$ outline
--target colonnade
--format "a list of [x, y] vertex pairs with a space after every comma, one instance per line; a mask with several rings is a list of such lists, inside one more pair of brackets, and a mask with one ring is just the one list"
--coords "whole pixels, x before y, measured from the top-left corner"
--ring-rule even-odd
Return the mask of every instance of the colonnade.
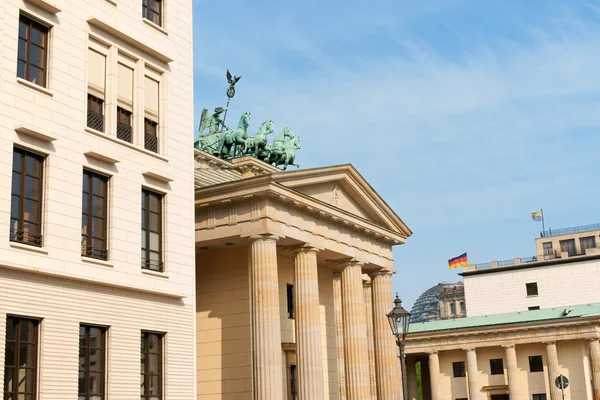
[[[392, 307], [391, 273], [383, 272], [371, 274], [372, 318], [372, 348], [369, 343], [368, 318], [362, 276], [362, 263], [354, 260], [340, 263], [333, 279], [334, 307], [336, 326], [339, 389], [340, 399], [353, 400], [372, 400], [372, 377], [374, 366], [376, 398], [380, 400], [396, 400], [402, 397], [400, 371], [396, 345], [386, 315]], [[282, 363], [279, 302], [279, 289], [276, 242], [278, 237], [270, 235], [258, 235], [250, 237], [250, 265], [253, 330], [252, 338], [254, 359], [254, 391], [256, 400], [269, 400], [282, 398], [283, 367]], [[310, 246], [304, 246], [295, 250], [295, 310], [297, 387], [299, 400], [324, 400], [323, 349], [321, 339], [321, 331], [317, 255], [318, 249]], [[370, 362], [370, 346], [372, 357], [374, 364]]]

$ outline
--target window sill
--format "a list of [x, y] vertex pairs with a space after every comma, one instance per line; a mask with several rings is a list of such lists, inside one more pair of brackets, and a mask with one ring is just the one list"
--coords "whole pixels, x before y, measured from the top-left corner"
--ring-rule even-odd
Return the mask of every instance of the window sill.
[[24, 86], [37, 91], [48, 96], [53, 97], [53, 93], [47, 89], [41, 86], [18, 77], [16, 79], [18, 83]]
[[110, 262], [92, 258], [84, 256], [81, 256], [81, 260], [84, 262], [92, 264], [94, 264], [106, 267], [110, 267], [111, 268], [115, 266], [111, 263]]
[[39, 247], [25, 244], [17, 242], [9, 242], [10, 247], [17, 249], [29, 251], [41, 254], [48, 255], [48, 251], [42, 247]]
[[169, 162], [168, 158], [158, 154], [142, 148], [138, 147], [135, 145], [130, 143], [108, 135], [108, 134], [93, 129], [86, 126], [84, 129], [85, 132], [95, 135], [121, 145], [158, 159], [165, 162]]
[[147, 25], [153, 28], [163, 34], [167, 36], [168, 36], [168, 33], [165, 29], [149, 20], [147, 18], [143, 18], [142, 21]]
[[534, 298], [540, 296], [538, 295], [527, 295], [526, 298]]
[[142, 274], [168, 279], [169, 277], [167, 273], [165, 272], [161, 272], [143, 269], [141, 269]]

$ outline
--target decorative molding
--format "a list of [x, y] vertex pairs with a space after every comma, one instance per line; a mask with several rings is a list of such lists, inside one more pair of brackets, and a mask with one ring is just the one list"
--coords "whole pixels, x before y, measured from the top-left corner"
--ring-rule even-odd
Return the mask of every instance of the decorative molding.
[[17, 124], [15, 127], [15, 132], [26, 135], [45, 142], [52, 142], [58, 139], [49, 133], [33, 127], [27, 124]]
[[332, 183], [330, 187], [330, 204], [336, 207], [341, 208], [342, 203], [342, 199], [341, 192], [337, 183]]
[[45, 0], [25, 0], [26, 2], [39, 8], [51, 14], [57, 14], [61, 12], [62, 10], [57, 7], [53, 4]]
[[84, 155], [90, 158], [94, 159], [99, 160], [108, 164], [116, 164], [120, 162], [120, 160], [111, 157], [105, 154], [99, 152], [95, 150], [86, 150], [85, 152], [84, 150]]
[[144, 177], [153, 179], [167, 183], [174, 181], [174, 178], [161, 174], [151, 171], [145, 171], [141, 173]]

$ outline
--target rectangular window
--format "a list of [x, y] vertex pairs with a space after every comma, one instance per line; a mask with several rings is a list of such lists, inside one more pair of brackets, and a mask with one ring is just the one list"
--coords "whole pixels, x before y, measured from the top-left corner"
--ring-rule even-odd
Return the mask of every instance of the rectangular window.
[[286, 285], [287, 293], [287, 306], [288, 318], [293, 319], [295, 318], [295, 312], [294, 291], [294, 287], [291, 283]]
[[13, 151], [12, 183], [10, 235], [10, 241], [18, 242], [31, 245], [38, 246], [42, 245], [41, 225], [42, 199], [42, 177], [44, 157], [34, 153], [15, 147]]
[[107, 244], [107, 195], [108, 177], [85, 169], [83, 173], [82, 216], [82, 255], [103, 260], [108, 259]]
[[[158, 152], [159, 108], [159, 82], [157, 80], [145, 75], [144, 84], [144, 146], [146, 150]], [[159, 74], [151, 70], [147, 70], [154, 75]]]
[[544, 243], [543, 244], [543, 254], [546, 255], [554, 255], [553, 246], [552, 242], [546, 242]]
[[297, 372], [296, 365], [290, 365], [290, 387], [291, 399], [293, 400], [297, 400], [298, 398], [297, 383]]
[[163, 371], [162, 365], [163, 357], [163, 341], [164, 335], [159, 333], [145, 332], [141, 332], [141, 382], [140, 386], [141, 392], [140, 400], [157, 400], [162, 399]]
[[132, 112], [117, 106], [117, 138], [124, 141], [131, 143], [133, 138], [132, 133]]
[[106, 70], [106, 56], [90, 48], [88, 51], [88, 88], [87, 111], [87, 126], [98, 131], [104, 132], [104, 113]]
[[106, 329], [102, 327], [97, 327], [85, 325], [81, 325], [79, 335], [79, 371], [78, 400], [103, 400], [105, 391], [105, 360], [106, 356], [105, 345], [105, 339]]
[[541, 355], [537, 355], [535, 356], [529, 356], [529, 364], [530, 372], [543, 372], [543, 359]]
[[538, 294], [538, 290], [537, 283], [535, 282], [531, 283], [526, 283], [526, 290], [527, 296], [537, 296]]
[[500, 375], [504, 374], [503, 361], [503, 359], [490, 359], [490, 367], [491, 375]]
[[15, 400], [20, 399], [35, 400], [36, 396], [38, 332], [39, 321], [25, 318], [8, 316], [7, 319], [6, 336], [5, 359], [4, 382], [4, 400]]
[[46, 78], [48, 46], [48, 36], [49, 28], [26, 16], [21, 14], [19, 20], [18, 47], [17, 76], [18, 77], [44, 87], [46, 86]]
[[162, 0], [143, 0], [143, 17], [149, 20], [157, 25], [162, 26]]
[[452, 316], [455, 316], [456, 314], [456, 305], [453, 301], [450, 305], [450, 312]]
[[532, 396], [532, 400], [545, 400], [547, 399], [546, 394], [533, 394]]
[[124, 141], [131, 143], [133, 139], [132, 134], [132, 122], [133, 100], [133, 80], [134, 70], [121, 63], [117, 63], [117, 138]]
[[460, 361], [462, 362], [454, 362], [452, 363], [453, 369], [453, 375], [455, 378], [460, 377], [465, 377], [466, 375], [465, 366], [465, 362]]
[[586, 237], [580, 238], [580, 246], [582, 250], [584, 250], [590, 248], [594, 248], [596, 247], [596, 243], [594, 235], [589, 237]]
[[143, 189], [142, 192], [142, 269], [145, 269], [162, 272], [163, 271], [162, 252], [162, 205], [163, 195]]
[[539, 310], [540, 308], [540, 306], [532, 306], [528, 307], [528, 310]]
[[566, 240], [561, 240], [560, 243], [561, 252], [567, 252], [569, 256], [571, 256], [576, 255], [575, 240], [573, 239], [570, 239]]
[[462, 314], [465, 314], [466, 312], [465, 303], [464, 301], [460, 301], [460, 309]]

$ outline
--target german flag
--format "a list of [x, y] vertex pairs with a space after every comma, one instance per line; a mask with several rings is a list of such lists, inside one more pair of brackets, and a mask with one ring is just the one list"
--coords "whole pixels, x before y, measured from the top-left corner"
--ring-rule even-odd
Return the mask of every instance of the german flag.
[[467, 251], [459, 256], [456, 257], [449, 260], [448, 259], [448, 263], [449, 269], [452, 269], [463, 266], [468, 265], [468, 260]]

